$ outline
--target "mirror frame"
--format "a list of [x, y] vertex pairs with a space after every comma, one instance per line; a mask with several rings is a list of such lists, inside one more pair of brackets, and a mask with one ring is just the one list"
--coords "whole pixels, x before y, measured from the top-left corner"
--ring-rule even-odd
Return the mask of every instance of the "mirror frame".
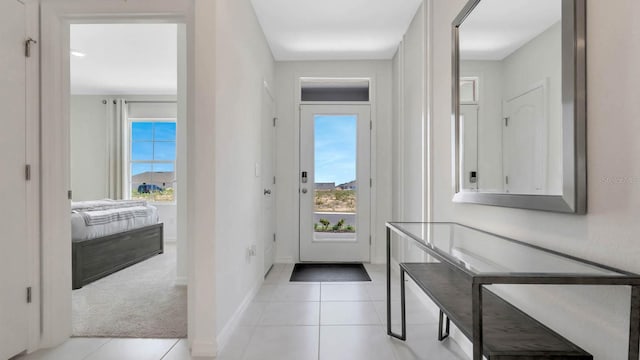
[[460, 120], [459, 97], [460, 93], [459, 28], [474, 9], [482, 0], [470, 0], [465, 6], [452, 23], [452, 96], [453, 148], [454, 203], [471, 203], [507, 207], [579, 214], [585, 214], [587, 209], [586, 128], [586, 0], [557, 0], [562, 2], [562, 103], [563, 151], [562, 158], [563, 188], [562, 195], [538, 195], [498, 193], [461, 192], [460, 177], [461, 156], [460, 151]]

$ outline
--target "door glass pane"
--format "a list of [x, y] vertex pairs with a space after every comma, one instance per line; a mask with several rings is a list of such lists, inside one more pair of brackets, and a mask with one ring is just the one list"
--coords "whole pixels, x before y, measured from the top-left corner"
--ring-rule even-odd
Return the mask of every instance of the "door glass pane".
[[314, 115], [314, 241], [354, 241], [356, 237], [357, 181], [356, 175], [357, 141], [357, 115]]

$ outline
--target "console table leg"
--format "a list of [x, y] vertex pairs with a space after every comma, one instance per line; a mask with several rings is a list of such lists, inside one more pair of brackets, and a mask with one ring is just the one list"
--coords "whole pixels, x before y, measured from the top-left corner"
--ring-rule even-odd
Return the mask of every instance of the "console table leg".
[[391, 232], [388, 227], [386, 230], [386, 283], [387, 287], [386, 292], [386, 297], [387, 319], [387, 333], [389, 336], [393, 336], [391, 325], [391, 273], [390, 269], [391, 257]]
[[401, 283], [400, 287], [401, 293], [401, 335], [395, 334], [392, 330], [391, 303], [391, 232], [389, 228], [387, 228], [386, 241], [386, 262], [387, 284], [386, 300], [387, 316], [387, 334], [395, 338], [405, 341], [406, 339], [406, 321], [405, 298], [405, 288], [404, 284], [405, 272], [401, 267], [400, 281]]
[[629, 345], [628, 360], [637, 360], [639, 356], [640, 352], [640, 286], [632, 286], [631, 289], [630, 320], [629, 341]]
[[474, 282], [472, 286], [472, 302], [473, 324], [473, 360], [482, 360], [483, 356], [483, 336], [482, 332], [483, 326], [482, 322], [483, 318], [482, 313], [482, 285]]
[[405, 290], [406, 292], [405, 285], [405, 271], [401, 268], [400, 282], [401, 294], [401, 333], [400, 340], [406, 340], [406, 301]]
[[[440, 309], [439, 316], [439, 320], [438, 341], [442, 341], [448, 338], [450, 330], [450, 320], [447, 315], [446, 320], [446, 325], [442, 324], [444, 323], [444, 316], [445, 318], [444, 312]], [[443, 327], [445, 328], [445, 332], [443, 334]]]

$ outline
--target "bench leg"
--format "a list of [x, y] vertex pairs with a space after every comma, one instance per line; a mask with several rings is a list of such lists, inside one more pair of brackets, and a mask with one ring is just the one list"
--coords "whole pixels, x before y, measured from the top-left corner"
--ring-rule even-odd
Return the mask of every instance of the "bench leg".
[[483, 320], [482, 297], [482, 284], [474, 282], [472, 285], [472, 305], [473, 327], [472, 339], [473, 345], [473, 360], [483, 360]]
[[442, 341], [448, 338], [450, 330], [450, 320], [447, 315], [446, 319], [445, 332], [443, 335], [443, 321], [445, 316], [442, 310], [440, 310], [439, 316], [439, 320], [438, 341]]

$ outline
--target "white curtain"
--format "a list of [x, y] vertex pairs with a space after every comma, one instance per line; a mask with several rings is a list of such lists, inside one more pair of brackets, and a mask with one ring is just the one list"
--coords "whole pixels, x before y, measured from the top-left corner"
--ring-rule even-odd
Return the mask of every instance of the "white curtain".
[[124, 167], [127, 163], [126, 159], [128, 142], [125, 141], [125, 134], [127, 130], [128, 111], [126, 101], [122, 99], [109, 98], [106, 105], [107, 137], [107, 172], [108, 176], [107, 187], [107, 194], [110, 199], [123, 199], [125, 196], [125, 183], [124, 179], [127, 172]]

